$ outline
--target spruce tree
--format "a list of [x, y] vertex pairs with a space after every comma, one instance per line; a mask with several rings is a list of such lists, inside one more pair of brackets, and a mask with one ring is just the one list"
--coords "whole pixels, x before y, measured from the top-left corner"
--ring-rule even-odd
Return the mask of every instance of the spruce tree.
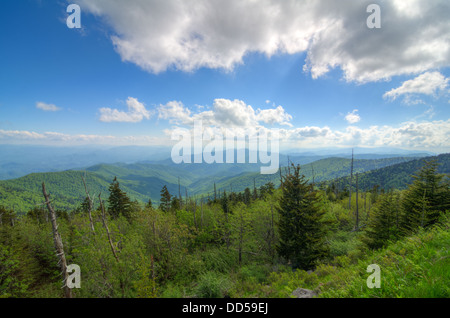
[[228, 197], [225, 190], [224, 189], [224, 194], [222, 200], [221, 198], [221, 202], [222, 208], [224, 213], [228, 213], [229, 212], [229, 208]]
[[[170, 210], [174, 212], [180, 210], [181, 208], [181, 202], [177, 196], [172, 196], [170, 207]], [[187, 209], [187, 206], [186, 207]]]
[[149, 199], [145, 207], [146, 208], [152, 210], [153, 208], [152, 201], [153, 200]]
[[442, 213], [449, 209], [450, 203], [448, 199], [449, 195], [449, 190], [448, 185], [443, 180], [443, 175], [437, 173], [437, 160], [432, 160], [425, 163], [415, 176], [413, 176], [414, 180], [407, 190], [402, 201], [402, 205], [401, 230], [404, 235], [408, 235], [415, 232], [420, 227], [427, 227], [436, 223]]
[[164, 212], [168, 212], [170, 210], [171, 204], [171, 196], [168, 190], [166, 185], [164, 185], [161, 191], [161, 195], [160, 204], [159, 208]]
[[387, 245], [391, 241], [396, 240], [399, 235], [397, 216], [397, 200], [393, 193], [390, 193], [382, 196], [379, 202], [376, 206], [368, 222], [368, 226], [364, 234], [363, 240], [370, 248], [375, 249], [381, 248]]
[[249, 187], [245, 188], [244, 193], [244, 197], [243, 199], [245, 204], [248, 205], [251, 203], [251, 192], [249, 188], [247, 188]]
[[322, 220], [324, 212], [319, 206], [319, 202], [316, 191], [314, 191], [312, 185], [308, 185], [304, 175], [300, 175], [300, 166], [294, 166], [292, 163], [292, 169], [284, 176], [282, 176], [281, 183], [282, 194], [279, 207], [277, 208], [280, 215], [279, 226], [280, 242], [277, 248], [279, 255], [290, 261], [293, 267], [308, 270], [314, 268], [316, 262], [327, 255], [328, 249], [325, 243], [326, 226]]
[[131, 201], [125, 192], [120, 189], [119, 183], [116, 177], [115, 177], [109, 188], [110, 195], [108, 199], [108, 212], [112, 218], [116, 219], [121, 215], [128, 219], [130, 221], [132, 217], [132, 206]]

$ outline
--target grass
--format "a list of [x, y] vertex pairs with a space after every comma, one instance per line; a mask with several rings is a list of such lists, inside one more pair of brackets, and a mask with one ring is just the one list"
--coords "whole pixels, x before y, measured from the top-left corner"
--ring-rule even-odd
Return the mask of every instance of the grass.
[[[320, 264], [313, 273], [299, 270], [293, 272], [287, 269], [269, 274], [266, 282], [256, 285], [252, 284], [253, 296], [260, 297], [288, 298], [296, 288], [306, 288], [318, 292], [320, 298], [450, 298], [450, 259], [449, 255], [450, 243], [450, 216], [445, 221], [440, 225], [428, 230], [421, 230], [415, 235], [393, 243], [383, 249], [358, 254], [362, 256], [356, 258], [351, 255], [340, 255], [328, 264]], [[367, 267], [371, 264], [379, 264], [381, 287], [372, 289], [367, 286], [367, 281], [372, 272], [367, 273]]]

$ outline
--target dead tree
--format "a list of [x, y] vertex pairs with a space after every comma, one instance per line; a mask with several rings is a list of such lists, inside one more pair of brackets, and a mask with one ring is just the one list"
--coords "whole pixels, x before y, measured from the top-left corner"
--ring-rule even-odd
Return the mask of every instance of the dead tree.
[[201, 209], [200, 207], [201, 211], [201, 217], [200, 228], [203, 229], [203, 195], [201, 198]]
[[106, 231], [108, 238], [109, 243], [113, 254], [117, 262], [119, 262], [119, 258], [118, 257], [112, 241], [109, 229], [107, 224], [105, 211], [101, 198], [101, 194], [99, 194], [99, 198], [102, 215], [102, 219], [103, 225]]
[[84, 177], [82, 176], [83, 183], [85, 188], [86, 195], [88, 200], [88, 212], [90, 223], [91, 229], [93, 234], [95, 235], [95, 231], [92, 217], [93, 201], [93, 199], [91, 199], [89, 192], [87, 188], [86, 182]]
[[58, 265], [60, 265], [62, 275], [64, 279], [63, 281], [64, 287], [63, 285], [64, 290], [65, 298], [72, 298], [71, 289], [67, 285], [67, 280], [69, 275], [67, 271], [67, 264], [63, 247], [63, 243], [59, 232], [56, 220], [56, 214], [50, 202], [50, 195], [46, 193], [45, 183], [42, 183], [42, 189], [45, 200], [45, 204], [46, 204], [51, 217], [51, 220], [53, 232], [53, 236], [55, 248], [59, 259]]
[[355, 228], [358, 229], [359, 227], [359, 213], [358, 198], [359, 194], [358, 183], [358, 172], [356, 175], [356, 224]]
[[182, 203], [181, 188], [180, 183], [180, 179], [178, 176], [178, 184], [179, 196], [180, 208], [182, 208]]
[[194, 202], [193, 217], [194, 225], [197, 231], [198, 228], [197, 226], [196, 215], [197, 203], [197, 199], [195, 197]]
[[351, 206], [352, 192], [352, 188], [353, 172], [353, 165], [354, 161], [353, 150], [352, 148], [352, 152], [351, 167], [350, 177], [349, 192], [349, 209], [351, 212]]

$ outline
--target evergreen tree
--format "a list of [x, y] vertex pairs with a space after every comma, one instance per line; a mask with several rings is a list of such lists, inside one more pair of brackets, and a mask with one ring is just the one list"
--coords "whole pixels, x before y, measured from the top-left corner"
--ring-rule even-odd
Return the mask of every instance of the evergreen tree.
[[251, 192], [249, 188], [247, 186], [244, 191], [244, 195], [243, 199], [245, 204], [249, 205], [251, 202]]
[[153, 208], [152, 201], [150, 198], [145, 206], [145, 208], [152, 210]]
[[181, 202], [177, 196], [172, 196], [171, 204], [170, 206], [170, 210], [175, 212], [176, 211], [180, 210], [181, 208]]
[[229, 211], [228, 197], [225, 190], [224, 189], [224, 194], [222, 200], [221, 198], [221, 202], [223, 210], [224, 213], [228, 213]]
[[402, 201], [402, 207], [401, 228], [403, 235], [408, 235], [414, 232], [420, 227], [427, 227], [436, 223], [442, 213], [446, 211], [450, 207], [448, 182], [443, 182], [443, 175], [437, 173], [437, 164], [436, 160], [432, 160], [425, 163], [419, 172], [413, 177], [414, 181], [408, 188]]
[[121, 215], [128, 219], [130, 221], [132, 217], [132, 206], [131, 201], [125, 192], [120, 189], [119, 183], [116, 177], [115, 177], [109, 188], [110, 195], [108, 199], [108, 212], [112, 218], [116, 219]]
[[288, 173], [282, 177], [281, 182], [282, 196], [280, 200], [280, 204], [277, 208], [280, 215], [279, 226], [280, 242], [277, 248], [279, 255], [289, 260], [294, 268], [299, 268], [307, 270], [313, 268], [318, 260], [326, 256], [328, 250], [325, 244], [325, 226], [322, 220], [324, 212], [319, 206], [319, 202], [316, 191], [313, 190], [312, 185], [308, 185], [304, 175], [300, 175], [300, 166], [294, 166], [292, 163], [293, 173], [290, 168]]
[[170, 210], [171, 204], [171, 196], [168, 190], [166, 185], [164, 185], [161, 191], [161, 195], [160, 204], [159, 208], [164, 212], [168, 212]]
[[376, 249], [386, 246], [389, 242], [397, 239], [399, 235], [398, 221], [397, 200], [393, 193], [388, 193], [390, 194], [383, 195], [373, 212], [368, 222], [368, 227], [362, 240], [371, 248]]

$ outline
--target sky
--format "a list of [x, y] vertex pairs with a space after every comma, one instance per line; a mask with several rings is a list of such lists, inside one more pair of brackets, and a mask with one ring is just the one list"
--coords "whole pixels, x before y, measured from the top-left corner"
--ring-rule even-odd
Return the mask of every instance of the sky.
[[[331, 147], [389, 147], [445, 153], [450, 151], [450, 12], [450, 2], [446, 0], [393, 0], [389, 1], [331, 0], [300, 1], [250, 0], [69, 0], [3, 0], [0, 15], [0, 144], [79, 145], [167, 145], [175, 143], [170, 136], [178, 128], [192, 129], [195, 120], [201, 120], [205, 127], [247, 129], [280, 129], [280, 148], [293, 149]], [[69, 28], [66, 20], [75, 21], [66, 8], [71, 4], [79, 4], [81, 28]], [[369, 28], [368, 21], [380, 22], [379, 28]], [[367, 10], [370, 4], [377, 4], [380, 12]]]

